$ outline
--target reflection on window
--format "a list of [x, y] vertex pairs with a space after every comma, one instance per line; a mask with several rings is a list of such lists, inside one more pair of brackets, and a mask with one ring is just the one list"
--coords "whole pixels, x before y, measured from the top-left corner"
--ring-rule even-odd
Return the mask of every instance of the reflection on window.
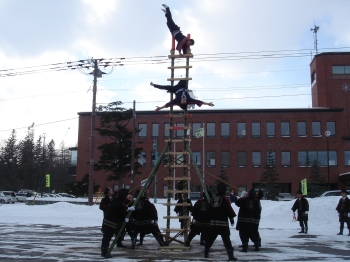
[[336, 129], [335, 122], [333, 121], [329, 121], [331, 122], [327, 122], [326, 125], [326, 131], [330, 131], [331, 133], [330, 137], [331, 136], [335, 136], [336, 134]]
[[319, 122], [312, 122], [312, 136], [321, 136], [321, 123]]
[[266, 125], [266, 133], [267, 137], [274, 137], [275, 135], [275, 123], [273, 122], [267, 122]]
[[141, 131], [137, 134], [139, 134], [139, 137], [145, 138], [147, 135], [147, 124], [139, 124], [138, 127], [138, 129]]
[[288, 122], [281, 122], [281, 136], [285, 137], [289, 137], [290, 135], [290, 123]]
[[350, 166], [350, 151], [346, 151], [344, 152], [345, 162], [345, 166]]
[[201, 128], [201, 123], [193, 123], [192, 128], [193, 126], [192, 131], [192, 137], [196, 137], [195, 134], [196, 131]]
[[207, 152], [206, 157], [207, 155], [207, 166], [210, 167], [215, 167], [215, 152]]
[[261, 165], [261, 152], [252, 152], [252, 163], [253, 167], [260, 167]]
[[207, 123], [207, 132], [206, 136], [209, 137], [215, 137], [215, 123]]
[[282, 152], [282, 157], [281, 155], [282, 161], [282, 165], [283, 167], [287, 167], [291, 166], [291, 159], [290, 161], [291, 153], [289, 152]]
[[[319, 166], [328, 166], [327, 161], [327, 151], [298, 151], [298, 166], [302, 167], [307, 166], [312, 166], [315, 162]], [[337, 166], [337, 152], [335, 151], [328, 151], [329, 157], [329, 166]]]
[[221, 165], [224, 167], [229, 167], [230, 165], [230, 153], [228, 152], [221, 152]]
[[240, 151], [242, 152], [237, 152], [237, 161], [238, 167], [246, 167], [246, 152]]
[[255, 138], [259, 138], [261, 136], [260, 129], [260, 123], [258, 122], [253, 122], [252, 125], [252, 137]]
[[242, 138], [246, 137], [246, 123], [237, 123], [237, 134], [239, 138]]
[[225, 137], [225, 138], [229, 137], [230, 132], [229, 123], [221, 123], [221, 137]]
[[[201, 165], [201, 152], [192, 152], [192, 155], [194, 160], [198, 167], [199, 166]], [[191, 161], [191, 165], [193, 163], [192, 159]]]
[[297, 122], [297, 126], [298, 136], [307, 136], [306, 127], [306, 122]]
[[165, 123], [164, 126], [164, 137], [169, 137], [169, 130], [166, 128], [169, 128], [170, 124], [169, 123]]
[[152, 126], [152, 137], [158, 137], [159, 135], [159, 124], [157, 123], [153, 123]]

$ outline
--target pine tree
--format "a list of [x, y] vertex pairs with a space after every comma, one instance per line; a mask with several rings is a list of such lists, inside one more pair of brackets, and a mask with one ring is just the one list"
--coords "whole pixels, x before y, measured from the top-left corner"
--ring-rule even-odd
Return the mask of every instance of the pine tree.
[[316, 160], [312, 163], [311, 167], [311, 171], [309, 176], [308, 185], [308, 196], [311, 197], [315, 197], [319, 196], [323, 192], [327, 190], [326, 181], [325, 183], [325, 178], [324, 178], [319, 170], [318, 165], [318, 161]]
[[261, 185], [265, 190], [265, 196], [269, 199], [275, 199], [279, 192], [279, 184], [277, 183], [280, 179], [279, 174], [275, 168], [276, 166], [274, 155], [274, 153], [272, 150], [271, 145], [268, 150], [267, 155], [266, 162], [264, 166], [265, 171], [262, 174], [260, 178]]
[[217, 176], [220, 180], [217, 179], [215, 182], [216, 185], [220, 183], [222, 183], [222, 181], [224, 181], [228, 183], [229, 182], [226, 170], [224, 169], [223, 164], [221, 164], [219, 174]]
[[[102, 152], [97, 164], [95, 164], [95, 170], [102, 170], [111, 171], [107, 179], [110, 180], [119, 180], [120, 184], [123, 184], [124, 178], [131, 172], [132, 138], [132, 131], [127, 127], [133, 116], [133, 112], [132, 109], [121, 108], [122, 102], [118, 101], [109, 104], [102, 109], [106, 112], [101, 113], [100, 124], [100, 128], [96, 129], [102, 137], [105, 137], [108, 142], [98, 147], [98, 151]], [[140, 174], [136, 171], [141, 165], [137, 162], [138, 156], [141, 152], [142, 148], [135, 148], [134, 158], [136, 162], [134, 164], [134, 174]], [[140, 130], [135, 130], [136, 134]]]

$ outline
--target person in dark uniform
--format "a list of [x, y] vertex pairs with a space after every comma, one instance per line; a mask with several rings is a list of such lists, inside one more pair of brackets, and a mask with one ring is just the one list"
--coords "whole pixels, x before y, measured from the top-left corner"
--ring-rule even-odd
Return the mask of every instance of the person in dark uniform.
[[[257, 202], [253, 200], [256, 198], [256, 193], [253, 187], [251, 190], [242, 197], [238, 199], [235, 203], [239, 208], [238, 217], [236, 228], [239, 232], [239, 234], [242, 244], [242, 248], [241, 252], [248, 252], [248, 247], [249, 237], [255, 245], [255, 251], [259, 251], [259, 245], [257, 237], [254, 231], [254, 225], [257, 221], [253, 218], [254, 212], [258, 213], [258, 209]], [[257, 214], [254, 215], [257, 217]]]
[[158, 216], [157, 211], [154, 205], [150, 202], [148, 198], [144, 196], [142, 196], [137, 203], [135, 207], [135, 211], [133, 213], [133, 228], [132, 245], [132, 249], [135, 249], [137, 236], [140, 232], [140, 245], [144, 244], [143, 243], [143, 239], [145, 235], [151, 233], [156, 239], [160, 246], [165, 246], [163, 238], [160, 234], [159, 235], [160, 231], [158, 225]]
[[[253, 213], [252, 217], [253, 229], [253, 233], [255, 236], [255, 240], [256, 238], [258, 242], [258, 246], [261, 247], [261, 239], [259, 231], [259, 225], [261, 216], [262, 208], [260, 200], [263, 198], [263, 193], [260, 188], [258, 192], [256, 192], [256, 196], [253, 202]], [[251, 240], [253, 241], [252, 238]]]
[[[189, 216], [189, 212], [193, 213], [192, 212], [192, 204], [191, 200], [187, 198], [187, 203], [191, 204], [189, 205], [191, 206], [186, 206], [186, 213], [184, 213], [183, 208], [184, 210], [183, 206], [176, 206], [174, 209], [175, 213], [179, 216]], [[181, 229], [185, 228], [184, 227], [184, 225], [185, 219], [179, 219]], [[179, 204], [184, 202], [182, 194], [179, 194], [179, 199], [177, 203]], [[183, 233], [179, 234], [182, 235], [183, 235]]]
[[178, 105], [181, 109], [185, 110], [189, 104], [195, 104], [200, 107], [203, 105], [215, 106], [212, 102], [208, 103], [193, 98], [189, 95], [188, 90], [188, 80], [180, 80], [177, 84], [173, 86], [167, 85], [158, 85], [151, 82], [150, 85], [155, 87], [156, 88], [166, 90], [172, 93], [175, 93], [175, 99], [174, 99], [167, 103], [163, 106], [159, 107], [157, 107], [155, 111], [158, 111], [164, 108], [165, 108]]
[[[210, 200], [208, 201], [206, 197], [205, 193], [203, 193], [203, 198], [197, 201], [194, 205], [192, 209], [192, 214], [193, 218], [192, 223], [193, 223], [190, 227], [191, 230], [185, 243], [185, 246], [189, 247], [192, 240], [196, 235], [200, 235], [200, 245], [204, 245], [207, 240], [209, 232], [210, 224]], [[208, 193], [209, 197], [211, 200], [212, 194], [209, 190]]]
[[[128, 189], [120, 189], [118, 192], [118, 196], [112, 200], [108, 209], [105, 217], [103, 221], [102, 231], [103, 235], [101, 249], [101, 257], [110, 258], [111, 254], [107, 255], [110, 241], [115, 233], [118, 234], [121, 228], [123, 223], [126, 219], [127, 211], [125, 204], [125, 200], [128, 193]], [[117, 244], [118, 247], [126, 247], [122, 243], [119, 237]]]
[[103, 217], [105, 217], [108, 207], [110, 204], [113, 194], [113, 192], [111, 188], [107, 187], [106, 188], [104, 192], [104, 198], [102, 198], [100, 202], [99, 209], [103, 211]]
[[238, 259], [234, 257], [234, 249], [231, 242], [230, 237], [230, 230], [228, 222], [229, 219], [232, 227], [234, 224], [234, 218], [236, 215], [231, 205], [229, 199], [225, 195], [227, 188], [224, 183], [219, 183], [217, 186], [217, 194], [211, 199], [210, 204], [210, 230], [208, 238], [205, 244], [204, 258], [209, 258], [209, 250], [219, 234], [221, 237], [230, 261]]
[[194, 45], [194, 41], [193, 39], [189, 39], [185, 36], [184, 36], [180, 30], [180, 27], [175, 24], [172, 18], [172, 16], [169, 8], [167, 5], [163, 4], [162, 6], [166, 9], [162, 9], [164, 12], [167, 19], [167, 24], [168, 28], [172, 35], [178, 43], [176, 47], [176, 51], [177, 49], [180, 55], [182, 50], [183, 54], [186, 54], [187, 48], [188, 48], [192, 45]]
[[298, 211], [297, 215], [298, 213], [297, 221], [298, 219], [301, 229], [301, 231], [297, 233], [303, 233], [307, 234], [308, 232], [308, 219], [309, 205], [307, 199], [303, 196], [301, 191], [299, 189], [297, 192], [297, 199], [294, 204], [292, 208], [294, 218], [296, 209]]
[[341, 190], [341, 194], [342, 198], [340, 199], [338, 204], [336, 208], [339, 214], [340, 230], [340, 232], [336, 235], [343, 235], [344, 223], [346, 223], [349, 231], [348, 236], [350, 236], [350, 201], [346, 194], [349, 193], [345, 190]]

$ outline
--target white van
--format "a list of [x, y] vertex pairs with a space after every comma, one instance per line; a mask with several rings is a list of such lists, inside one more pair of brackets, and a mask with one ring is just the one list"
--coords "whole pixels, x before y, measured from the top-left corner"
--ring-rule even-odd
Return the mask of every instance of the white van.
[[[319, 197], [323, 197], [336, 196], [341, 197], [341, 190], [333, 190], [329, 191], [326, 191], [319, 196]], [[348, 194], [349, 196], [349, 191]]]
[[3, 194], [11, 199], [11, 203], [15, 203], [17, 202], [16, 193], [13, 191], [2, 191]]

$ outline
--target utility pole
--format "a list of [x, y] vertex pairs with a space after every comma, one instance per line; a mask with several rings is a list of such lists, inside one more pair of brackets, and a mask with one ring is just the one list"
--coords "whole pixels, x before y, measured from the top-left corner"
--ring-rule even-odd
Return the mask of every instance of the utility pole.
[[[157, 139], [154, 139], [153, 147], [154, 151], [155, 165], [157, 164], [158, 158], [157, 143]], [[157, 175], [155, 175], [154, 178], [154, 203], [157, 203]]]
[[135, 99], [133, 102], [133, 114], [132, 131], [132, 148], [131, 165], [131, 179], [130, 183], [131, 185], [131, 189], [134, 189], [134, 165], [135, 159], [134, 161], [135, 149], [135, 121], [136, 117], [135, 106]]

